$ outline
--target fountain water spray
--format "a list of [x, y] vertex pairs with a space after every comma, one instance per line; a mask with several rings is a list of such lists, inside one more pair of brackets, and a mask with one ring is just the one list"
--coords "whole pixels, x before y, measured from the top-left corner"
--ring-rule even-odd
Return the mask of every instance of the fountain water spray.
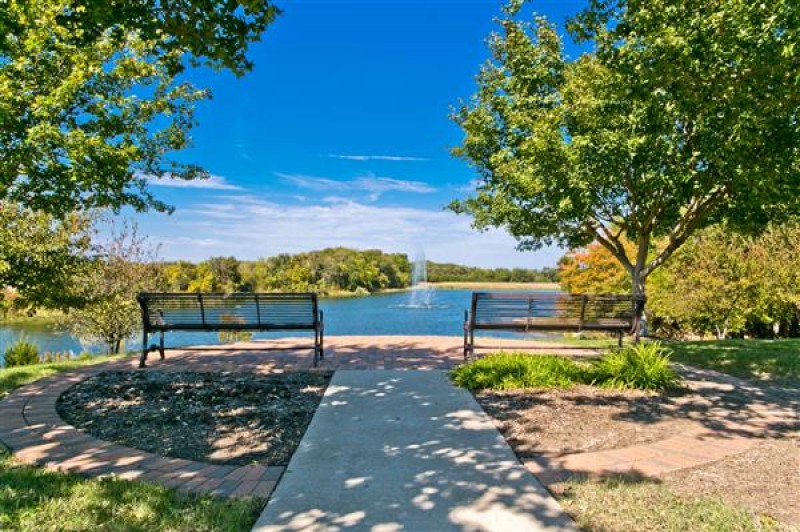
[[427, 273], [426, 260], [424, 251], [420, 250], [416, 255], [412, 264], [411, 280], [412, 286], [408, 307], [413, 308], [431, 308], [431, 301], [433, 294], [433, 289], [427, 285]]

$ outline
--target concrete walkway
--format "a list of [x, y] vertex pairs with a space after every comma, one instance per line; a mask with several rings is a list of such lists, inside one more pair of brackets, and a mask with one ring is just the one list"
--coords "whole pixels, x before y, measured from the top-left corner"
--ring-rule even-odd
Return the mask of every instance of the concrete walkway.
[[542, 485], [517, 460], [509, 446], [467, 391], [452, 387], [443, 371], [337, 371], [299, 447], [255, 527], [256, 531], [299, 530], [440, 531], [451, 530], [492, 531], [578, 530]]

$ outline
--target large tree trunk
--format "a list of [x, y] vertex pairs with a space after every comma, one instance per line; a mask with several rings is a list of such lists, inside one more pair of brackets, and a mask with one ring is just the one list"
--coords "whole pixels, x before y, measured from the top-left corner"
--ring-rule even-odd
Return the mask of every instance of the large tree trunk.
[[635, 268], [631, 271], [632, 281], [632, 295], [637, 306], [638, 315], [635, 316], [634, 339], [634, 343], [639, 343], [641, 332], [641, 323], [644, 316], [644, 312], [646, 299], [646, 288], [645, 286], [646, 278], [643, 274], [641, 268]]

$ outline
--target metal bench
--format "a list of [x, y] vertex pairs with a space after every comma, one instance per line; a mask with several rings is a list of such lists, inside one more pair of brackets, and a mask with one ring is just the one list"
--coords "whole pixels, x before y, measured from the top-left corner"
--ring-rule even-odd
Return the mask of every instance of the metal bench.
[[598, 295], [547, 293], [521, 293], [499, 292], [494, 293], [474, 292], [472, 296], [471, 310], [465, 312], [464, 335], [464, 359], [475, 353], [475, 330], [507, 330], [520, 332], [539, 331], [604, 331], [617, 334], [621, 347], [623, 334], [635, 332], [645, 300], [625, 295]]
[[[318, 307], [317, 295], [313, 293], [234, 293], [230, 294], [208, 293], [140, 293], [137, 297], [141, 310], [143, 325], [143, 346], [139, 367], [146, 367], [147, 354], [157, 349], [164, 360], [164, 332], [169, 331], [276, 331], [313, 330], [315, 334], [314, 347], [314, 367], [323, 356], [323, 313]], [[153, 333], [160, 333], [160, 344], [148, 346], [148, 336]]]

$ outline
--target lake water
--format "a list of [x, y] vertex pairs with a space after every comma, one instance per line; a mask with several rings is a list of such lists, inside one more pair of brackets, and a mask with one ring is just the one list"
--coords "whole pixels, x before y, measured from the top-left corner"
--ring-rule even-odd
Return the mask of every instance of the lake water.
[[[432, 290], [428, 293], [409, 291], [348, 298], [322, 299], [319, 304], [324, 313], [325, 336], [349, 335], [421, 335], [458, 336], [463, 334], [464, 311], [469, 308], [472, 290], [444, 290]], [[38, 345], [40, 353], [71, 351], [77, 353], [88, 350], [96, 352], [100, 350], [97, 346], [85, 345], [67, 333], [42, 325], [14, 325], [0, 326], [0, 358], [7, 347], [23, 337]], [[167, 332], [165, 338], [167, 347], [219, 344], [218, 332]], [[254, 333], [254, 339], [276, 337], [291, 335], [296, 336], [312, 334], [304, 332], [278, 332], [274, 333]], [[129, 350], [139, 350], [140, 340], [138, 336], [127, 345]], [[522, 337], [520, 333], [498, 332], [495, 337]]]

